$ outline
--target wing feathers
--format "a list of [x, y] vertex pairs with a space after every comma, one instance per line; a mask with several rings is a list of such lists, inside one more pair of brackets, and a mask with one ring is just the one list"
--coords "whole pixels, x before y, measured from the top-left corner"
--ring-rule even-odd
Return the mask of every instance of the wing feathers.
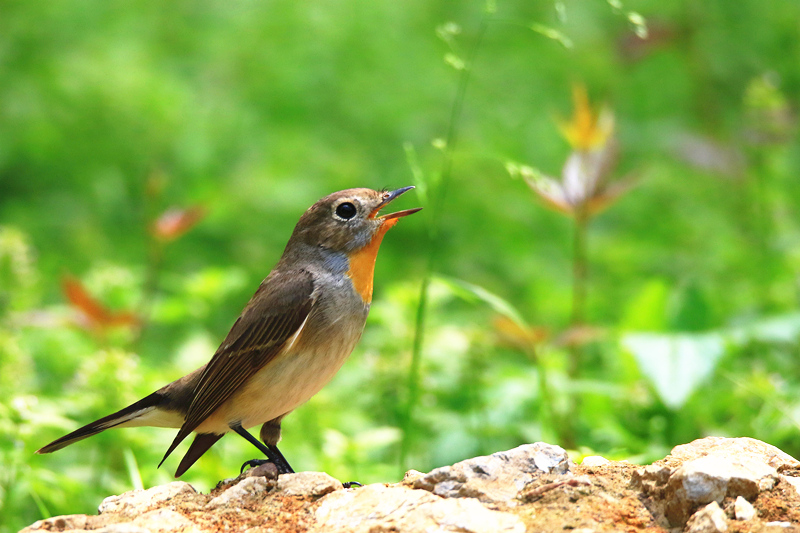
[[204, 370], [198, 382], [184, 423], [164, 457], [165, 460], [177, 446], [184, 439], [236, 392], [247, 380], [281, 353], [288, 341], [293, 341], [309, 315], [315, 301], [313, 277], [307, 270], [274, 273], [264, 282], [248, 304], [224, 341]]

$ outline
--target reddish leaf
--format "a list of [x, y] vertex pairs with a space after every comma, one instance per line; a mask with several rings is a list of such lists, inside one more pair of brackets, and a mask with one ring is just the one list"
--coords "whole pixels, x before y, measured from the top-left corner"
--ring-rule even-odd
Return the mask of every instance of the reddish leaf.
[[171, 241], [180, 237], [188, 231], [204, 218], [206, 211], [202, 206], [193, 206], [185, 209], [174, 207], [170, 208], [159, 216], [154, 223], [152, 227], [152, 232], [155, 237], [164, 241]]
[[62, 282], [62, 289], [67, 299], [81, 314], [85, 319], [85, 324], [91, 329], [103, 329], [115, 326], [130, 325], [134, 325], [138, 323], [138, 319], [133, 313], [127, 312], [115, 312], [108, 309], [108, 308], [91, 296], [79, 280], [71, 277], [65, 277]]

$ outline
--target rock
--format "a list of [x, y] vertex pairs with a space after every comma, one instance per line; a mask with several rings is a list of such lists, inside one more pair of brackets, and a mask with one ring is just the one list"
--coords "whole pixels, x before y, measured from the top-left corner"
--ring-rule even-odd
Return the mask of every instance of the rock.
[[488, 509], [472, 498], [447, 499], [438, 497], [427, 491], [411, 489], [404, 487], [389, 487], [375, 483], [353, 491], [338, 491], [324, 497], [315, 514], [316, 524], [311, 531], [318, 532], [364, 533], [397, 531], [434, 533], [456, 531], [463, 533], [524, 533], [525, 526], [520, 519], [512, 514]]
[[745, 521], [750, 520], [754, 517], [756, 513], [754, 507], [746, 499], [738, 495], [734, 503], [734, 515], [737, 520]]
[[100, 514], [111, 513], [129, 516], [139, 515], [145, 510], [184, 494], [196, 494], [195, 489], [186, 482], [175, 481], [162, 486], [158, 486], [145, 490], [139, 489], [127, 492], [117, 496], [111, 496], [103, 500], [98, 509]]
[[631, 481], [631, 487], [642, 490], [646, 493], [654, 494], [658, 488], [666, 486], [673, 469], [655, 464], [646, 466], [645, 468], [636, 470], [632, 476]]
[[414, 482], [427, 475], [414, 469], [407, 471], [404, 476], [402, 483], [412, 486]]
[[596, 467], [603, 466], [610, 463], [609, 460], [601, 456], [586, 456], [581, 463], [581, 465], [589, 467]]
[[95, 531], [95, 533], [152, 533], [149, 529], [139, 526], [133, 524], [128, 522], [129, 523], [115, 523], [107, 525]]
[[652, 498], [655, 507], [661, 508], [670, 526], [682, 526], [697, 507], [713, 502], [722, 503], [723, 498], [741, 496], [747, 500], [754, 500], [760, 492], [773, 489], [780, 479], [776, 467], [793, 467], [799, 463], [780, 450], [765, 443], [749, 438], [731, 439], [711, 437], [675, 447], [669, 456], [653, 465], [639, 470], [632, 476], [631, 487], [639, 489]]
[[477, 498], [484, 502], [506, 502], [512, 499], [529, 483], [536, 477], [545, 473], [564, 474], [569, 472], [570, 462], [566, 452], [560, 447], [543, 443], [536, 443], [521, 446], [511, 450], [465, 460], [450, 466], [438, 468], [412, 482], [414, 488], [427, 490], [444, 497], [468, 497]]
[[714, 501], [704, 507], [693, 515], [687, 523], [687, 533], [725, 533], [728, 529], [727, 520], [724, 512], [716, 501]]
[[183, 533], [196, 533], [200, 530], [195, 526], [193, 522], [181, 514], [169, 509], [158, 509], [146, 513], [136, 518], [132, 523], [135, 526], [140, 527], [152, 533], [164, 533], [176, 531], [180, 531]]
[[218, 496], [209, 501], [204, 508], [209, 509], [215, 509], [227, 506], [233, 502], [239, 502], [251, 495], [256, 494], [263, 494], [269, 491], [271, 487], [269, 482], [263, 477], [246, 477], [237, 484], [227, 489]]
[[36, 530], [59, 531], [73, 530], [96, 529], [98, 524], [102, 523], [101, 517], [95, 516], [77, 515], [66, 515], [37, 521], [26, 529], [29, 530]]
[[217, 533], [221, 532], [274, 533], [343, 531], [348, 532], [473, 532], [572, 531], [576, 533], [682, 530], [687, 533], [724, 532], [780, 533], [800, 530], [800, 500], [797, 462], [776, 448], [752, 439], [714, 439], [703, 439], [674, 449], [671, 456], [642, 468], [624, 462], [589, 460], [589, 464], [571, 465], [561, 448], [540, 443], [465, 461], [424, 474], [411, 470], [400, 483], [343, 490], [340, 482], [323, 473], [304, 472], [272, 478], [274, 471], [258, 467], [236, 478], [219, 484], [209, 495], [196, 493], [188, 484], [177, 482], [143, 491], [134, 491], [105, 499], [97, 516], [69, 515], [37, 521], [22, 533]]
[[674, 463], [682, 464], [691, 460], [706, 456], [729, 457], [736, 457], [741, 460], [750, 459], [758, 462], [762, 462], [776, 469], [781, 466], [789, 466], [795, 468], [800, 468], [800, 462], [776, 447], [755, 439], [744, 437], [738, 438], [706, 437], [687, 444], [675, 446], [670, 454], [664, 461], [670, 467]]
[[338, 480], [325, 473], [319, 472], [300, 472], [300, 473], [280, 475], [278, 479], [277, 488], [288, 496], [297, 496], [320, 497], [331, 492], [343, 489], [343, 484]]
[[780, 475], [780, 479], [790, 484], [795, 490], [800, 495], [800, 478], [791, 476]]
[[273, 479], [277, 480], [278, 476], [278, 472], [277, 468], [274, 463], [269, 462], [249, 469], [245, 473], [245, 477], [265, 477], [269, 479]]
[[707, 456], [692, 460], [686, 463], [671, 474], [665, 492], [667, 503], [665, 510], [666, 517], [674, 527], [682, 525], [697, 506], [713, 502], [721, 503], [725, 496], [735, 497], [742, 496], [747, 499], [754, 499], [760, 491], [770, 489], [778, 482], [777, 471], [773, 467], [752, 458], [748, 453], [741, 456], [732, 455], [727, 457]]

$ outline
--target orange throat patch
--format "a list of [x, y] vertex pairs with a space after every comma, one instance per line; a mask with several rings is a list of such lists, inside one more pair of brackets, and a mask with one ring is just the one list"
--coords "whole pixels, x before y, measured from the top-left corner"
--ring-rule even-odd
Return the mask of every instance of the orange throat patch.
[[349, 260], [349, 268], [346, 274], [350, 279], [356, 292], [360, 295], [365, 304], [370, 304], [372, 299], [373, 287], [374, 268], [379, 248], [385, 233], [396, 224], [399, 219], [389, 219], [384, 222], [374, 235], [370, 243], [350, 255]]

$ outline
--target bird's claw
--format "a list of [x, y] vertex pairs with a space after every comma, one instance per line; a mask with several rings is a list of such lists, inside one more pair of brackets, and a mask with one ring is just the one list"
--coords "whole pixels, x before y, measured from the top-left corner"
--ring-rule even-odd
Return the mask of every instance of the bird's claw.
[[263, 465], [272, 461], [265, 459], [255, 459], [246, 461], [242, 466], [241, 465], [240, 474], [244, 473], [245, 469], [248, 467], [252, 468]]
[[364, 485], [359, 482], [355, 481], [351, 481], [342, 483], [342, 484], [345, 489], [347, 489], [355, 487], [361, 487]]

